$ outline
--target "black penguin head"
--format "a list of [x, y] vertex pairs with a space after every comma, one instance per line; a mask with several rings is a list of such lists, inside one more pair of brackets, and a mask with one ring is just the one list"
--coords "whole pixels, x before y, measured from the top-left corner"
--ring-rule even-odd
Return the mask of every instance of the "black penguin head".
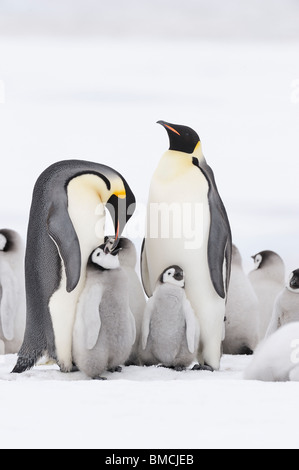
[[297, 291], [295, 292], [299, 293], [299, 269], [296, 269], [291, 273], [289, 281], [289, 288], [293, 291]]
[[179, 266], [175, 265], [171, 266], [170, 266], [164, 270], [160, 276], [159, 280], [161, 284], [169, 283], [179, 287], [184, 287], [185, 283], [184, 275], [184, 271]]
[[170, 142], [169, 150], [173, 150], [191, 154], [193, 153], [197, 145], [201, 141], [198, 135], [192, 128], [185, 126], [181, 125], [173, 124], [161, 120], [157, 122], [157, 123], [162, 125], [166, 130], [168, 134]]
[[92, 266], [102, 271], [105, 270], [117, 269], [120, 265], [118, 255], [119, 249], [114, 247], [113, 251], [110, 251], [106, 244], [102, 244], [93, 251], [90, 256], [88, 262], [89, 266]]

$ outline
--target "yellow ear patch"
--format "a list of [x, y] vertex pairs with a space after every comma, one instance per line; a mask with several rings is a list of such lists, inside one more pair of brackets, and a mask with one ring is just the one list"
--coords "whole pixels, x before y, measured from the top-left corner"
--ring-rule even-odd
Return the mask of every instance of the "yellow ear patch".
[[126, 198], [126, 194], [125, 189], [121, 189], [123, 190], [117, 190], [114, 192], [114, 196], [115, 194], [117, 197], [121, 199], [125, 199]]

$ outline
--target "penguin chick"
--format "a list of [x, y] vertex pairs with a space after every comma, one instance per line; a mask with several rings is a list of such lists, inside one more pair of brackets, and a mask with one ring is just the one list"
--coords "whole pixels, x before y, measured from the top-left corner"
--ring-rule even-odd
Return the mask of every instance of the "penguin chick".
[[275, 304], [273, 310], [272, 317], [268, 329], [266, 333], [266, 337], [270, 336], [273, 333], [279, 328], [284, 325], [291, 322], [299, 321], [299, 269], [295, 269], [290, 275], [289, 280], [285, 288], [281, 292], [276, 299]]
[[199, 342], [199, 323], [189, 301], [186, 296], [184, 288], [185, 284], [184, 271], [178, 266], [171, 266], [163, 271], [158, 281], [152, 297], [148, 301], [145, 309], [142, 327], [141, 359], [144, 365], [155, 365], [160, 363], [164, 366], [181, 370], [187, 367], [196, 359]]
[[232, 250], [232, 260], [231, 275], [227, 298], [226, 311], [225, 336], [223, 344], [223, 352], [226, 354], [252, 354], [258, 342], [259, 336], [259, 306], [257, 297], [249, 280], [243, 269], [242, 258], [237, 246], [233, 245]]
[[260, 343], [255, 352], [251, 362], [244, 372], [244, 378], [248, 380], [275, 381], [299, 381], [299, 322], [292, 322], [282, 327]]
[[[144, 292], [139, 278], [135, 269], [137, 261], [137, 255], [135, 246], [128, 238], [120, 237], [118, 242], [119, 254], [118, 254], [120, 265], [127, 276], [128, 282], [129, 303], [130, 309], [135, 319], [136, 331], [136, 339], [129, 358], [125, 365], [140, 365], [139, 352], [139, 347], [143, 314], [146, 304]], [[115, 237], [110, 236], [105, 238], [106, 246], [111, 250], [115, 244]]]
[[74, 360], [79, 369], [93, 379], [102, 379], [101, 374], [106, 370], [119, 370], [120, 364], [124, 364], [129, 356], [136, 337], [135, 322], [129, 306], [128, 280], [124, 271], [120, 266], [117, 247], [111, 253], [104, 244], [93, 251], [88, 261], [86, 283], [78, 303], [73, 334], [73, 350]]
[[274, 303], [277, 296], [285, 286], [285, 266], [281, 257], [277, 253], [267, 250], [258, 253], [252, 257], [254, 261], [255, 269], [251, 271], [248, 275], [251, 283], [257, 296], [259, 302], [260, 318], [259, 338], [260, 340], [264, 338], [271, 319]]
[[19, 234], [13, 230], [3, 228], [0, 232], [0, 316], [1, 320], [0, 329], [0, 353], [5, 354], [12, 354], [18, 352], [22, 344], [25, 328], [26, 313], [25, 290], [24, 263], [24, 248], [22, 240]]

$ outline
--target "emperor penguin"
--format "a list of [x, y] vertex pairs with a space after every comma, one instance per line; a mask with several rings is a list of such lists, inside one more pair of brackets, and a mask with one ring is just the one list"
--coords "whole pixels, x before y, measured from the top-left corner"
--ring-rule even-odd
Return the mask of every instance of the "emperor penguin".
[[167, 131], [170, 142], [169, 150], [164, 153], [152, 178], [148, 198], [146, 234], [142, 247], [141, 260], [141, 272], [145, 293], [150, 297], [153, 293], [156, 281], [166, 267], [174, 264], [180, 266], [185, 273], [186, 287], [186, 294], [199, 320], [201, 333], [197, 360], [215, 369], [219, 369], [223, 336], [226, 299], [231, 267], [231, 230], [225, 207], [219, 195], [212, 170], [208, 165], [203, 155], [200, 139], [195, 131], [190, 127], [158, 121]]
[[[135, 319], [136, 329], [136, 339], [132, 349], [131, 355], [125, 365], [140, 365], [139, 354], [139, 344], [140, 340], [142, 319], [146, 303], [144, 292], [140, 279], [136, 272], [137, 254], [135, 246], [130, 239], [124, 237], [120, 237], [118, 243], [119, 250], [118, 254], [120, 265], [127, 276], [128, 282], [129, 301], [130, 309]], [[110, 249], [115, 245], [115, 238], [110, 236], [105, 238], [106, 246]]]
[[0, 354], [13, 354], [18, 352], [21, 346], [24, 337], [26, 312], [25, 297], [24, 260], [24, 245], [21, 237], [16, 231], [9, 229], [0, 229], [0, 317], [1, 321], [0, 326]]
[[111, 251], [103, 244], [94, 250], [90, 257], [87, 268], [86, 282], [78, 303], [75, 323], [73, 333], [73, 357], [78, 368], [93, 379], [103, 379], [102, 374], [105, 370], [121, 371], [120, 365], [125, 363], [129, 356], [136, 337], [135, 321], [129, 305], [129, 298], [128, 279], [120, 264], [118, 253], [119, 249], [115, 248]]
[[299, 322], [293, 322], [283, 326], [271, 335], [262, 341], [258, 346], [249, 365], [244, 372], [244, 378], [248, 380], [273, 381], [275, 382], [284, 381], [299, 381]]
[[141, 357], [143, 364], [148, 366], [158, 364], [178, 370], [183, 370], [196, 360], [199, 341], [200, 328], [198, 320], [185, 293], [185, 279], [183, 270], [178, 266], [173, 265], [165, 269], [161, 275], [158, 281], [152, 297], [148, 300], [144, 315], [142, 326]]
[[85, 282], [87, 262], [92, 251], [104, 241], [106, 207], [110, 213], [114, 223], [116, 243], [135, 208], [135, 198], [125, 179], [115, 170], [105, 165], [81, 160], [65, 160], [53, 164], [40, 175], [34, 188], [28, 227], [25, 261], [25, 270], [27, 309], [27, 320], [24, 340], [18, 356], [18, 360], [13, 372], [20, 373], [32, 367], [40, 357], [46, 354], [57, 362], [64, 373], [72, 370], [72, 334], [77, 302]]
[[223, 353], [228, 354], [252, 354], [258, 343], [259, 339], [259, 305], [257, 297], [249, 280], [247, 275], [243, 269], [242, 258], [239, 250], [233, 243], [232, 255], [231, 275], [227, 298], [226, 310], [225, 337], [223, 344]]
[[266, 337], [270, 336], [274, 332], [279, 328], [284, 325], [291, 322], [299, 322], [299, 269], [295, 269], [290, 275], [285, 288], [281, 292], [276, 299], [274, 306], [271, 320], [268, 328], [266, 333]]
[[251, 257], [253, 258], [255, 269], [249, 272], [248, 276], [259, 301], [260, 319], [259, 338], [260, 340], [264, 338], [268, 328], [272, 315], [275, 300], [278, 295], [285, 286], [285, 267], [284, 262], [280, 256], [276, 252], [268, 250], [264, 250]]

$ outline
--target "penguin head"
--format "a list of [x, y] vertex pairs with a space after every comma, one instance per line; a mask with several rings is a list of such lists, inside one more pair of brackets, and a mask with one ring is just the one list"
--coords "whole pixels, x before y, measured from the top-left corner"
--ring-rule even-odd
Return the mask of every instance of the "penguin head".
[[287, 285], [287, 288], [292, 292], [298, 293], [299, 295], [299, 269], [296, 269], [290, 274], [289, 281]]
[[254, 265], [255, 269], [259, 269], [262, 263], [263, 259], [262, 254], [260, 253], [257, 254], [252, 256], [253, 262], [254, 260]]
[[109, 251], [109, 249], [106, 244], [102, 244], [94, 250], [90, 256], [89, 260], [89, 264], [93, 265], [101, 270], [106, 270], [117, 269], [120, 265], [118, 255], [119, 249], [114, 249], [113, 251]]
[[5, 250], [7, 246], [8, 241], [4, 234], [2, 233], [0, 233], [0, 251], [5, 251]]
[[[120, 237], [118, 240], [117, 248], [119, 251], [119, 261], [122, 266], [128, 266], [134, 269], [136, 265], [137, 261], [137, 254], [135, 246], [132, 241], [125, 237]], [[111, 250], [116, 251], [112, 249], [115, 245], [115, 236], [106, 236], [104, 240], [105, 243], [111, 252]]]
[[182, 288], [185, 286], [185, 282], [184, 271], [178, 266], [176, 264], [165, 269], [162, 273], [159, 279], [160, 283], [162, 284], [166, 284], [166, 283], [174, 285]]
[[197, 146], [200, 145], [200, 139], [198, 135], [192, 128], [182, 125], [172, 124], [161, 120], [156, 122], [162, 125], [166, 130], [168, 134], [169, 138], [170, 144], [169, 150], [172, 150], [192, 154]]
[[273, 251], [269, 250], [265, 250], [260, 252], [255, 255], [251, 256], [254, 262], [255, 269], [261, 269], [276, 265], [280, 265], [283, 264], [283, 261], [279, 255]]

